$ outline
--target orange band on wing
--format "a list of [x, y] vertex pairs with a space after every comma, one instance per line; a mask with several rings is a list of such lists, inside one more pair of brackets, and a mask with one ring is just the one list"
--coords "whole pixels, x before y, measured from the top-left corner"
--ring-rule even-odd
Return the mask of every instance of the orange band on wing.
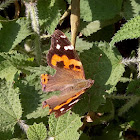
[[58, 110], [63, 106], [68, 104], [73, 100], [77, 98], [82, 94], [84, 93], [84, 90], [83, 90], [79, 92], [74, 96], [70, 98], [65, 102], [59, 105], [58, 105], [54, 108], [50, 108], [49, 104], [43, 105], [43, 108], [48, 107], [49, 107], [49, 114], [50, 114], [56, 110]]
[[64, 63], [64, 68], [69, 69], [71, 68], [68, 66], [73, 65], [75, 66], [72, 68], [72, 69], [76, 71], [81, 71], [81, 69], [82, 63], [79, 61], [74, 59], [70, 59], [65, 55], [61, 56], [61, 57], [55, 54], [52, 56], [51, 63], [54, 67], [55, 66], [57, 65], [57, 62], [59, 62], [63, 61]]
[[81, 91], [79, 92], [74, 96], [70, 98], [65, 102], [55, 107], [53, 110], [57, 110], [61, 108], [63, 106], [70, 103], [72, 100], [78, 98], [82, 93], [83, 95], [84, 91]]

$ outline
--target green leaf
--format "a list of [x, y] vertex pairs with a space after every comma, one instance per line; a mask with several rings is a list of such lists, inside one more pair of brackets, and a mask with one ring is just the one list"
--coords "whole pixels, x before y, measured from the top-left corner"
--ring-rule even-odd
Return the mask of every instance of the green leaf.
[[6, 60], [2, 61], [1, 60], [0, 67], [0, 78], [4, 79], [2, 78], [4, 78], [8, 81], [12, 81], [16, 73], [22, 71], [20, 70], [24, 70], [29, 64], [30, 66], [34, 65], [34, 64], [30, 58], [26, 55], [21, 54], [16, 52], [17, 51], [11, 51], [13, 52], [5, 53], [6, 52], [0, 53], [0, 57], [1, 56]]
[[14, 127], [9, 127], [11, 126], [7, 127], [6, 129], [2, 130], [0, 130], [0, 139], [3, 140], [8, 140], [12, 138], [13, 136], [14, 131]]
[[140, 13], [140, 2], [139, 2], [135, 0], [127, 0], [123, 2], [123, 14], [126, 20], [127, 19], [128, 20], [134, 17], [139, 15]]
[[27, 135], [28, 139], [33, 140], [45, 140], [47, 136], [47, 133], [45, 125], [43, 123], [37, 124], [35, 122], [32, 126], [31, 125], [27, 131]]
[[127, 88], [127, 93], [126, 91], [127, 94], [132, 93], [135, 95], [140, 95], [140, 79], [136, 79], [138, 80], [134, 80], [130, 82]]
[[64, 139], [71, 140], [78, 140], [80, 136], [80, 132], [78, 132], [79, 127], [82, 125], [81, 119], [78, 114], [73, 113], [70, 111], [68, 112], [62, 116], [57, 119], [54, 115], [51, 115], [49, 119], [49, 130], [50, 128], [49, 134], [51, 137], [55, 137], [55, 140], [60, 140]]
[[17, 68], [21, 69], [28, 66], [35, 66], [35, 63], [33, 63], [34, 58], [32, 56], [31, 59], [28, 55], [19, 53], [16, 51], [12, 51], [7, 53], [6, 52], [0, 53], [0, 57], [1, 56], [8, 61], [14, 66]]
[[48, 31], [51, 35], [52, 34], [56, 27], [62, 14], [63, 13], [65, 8], [66, 8], [66, 5], [64, 1], [62, 0], [40, 0], [37, 2], [38, 12], [39, 19], [39, 23], [41, 27], [42, 29], [43, 27], [43, 32], [44, 32]]
[[42, 102], [48, 98], [48, 93], [46, 93], [42, 94], [42, 89], [40, 82], [41, 82], [40, 75], [45, 73], [52, 74], [54, 73], [54, 70], [52, 68], [48, 67], [45, 67], [42, 66], [38, 67], [28, 67], [25, 69], [31, 72], [31, 74], [26, 76], [26, 79], [22, 80], [19, 80], [15, 83], [19, 88], [21, 94], [20, 96], [23, 109], [23, 116], [26, 116], [28, 119], [41, 117], [46, 117], [47, 114], [48, 116], [48, 109], [42, 109]]
[[128, 110], [134, 106], [140, 101], [140, 97], [136, 96], [131, 96], [133, 97], [129, 99], [131, 100], [126, 101], [128, 102], [122, 106], [118, 111], [118, 116], [122, 116], [122, 114], [123, 114], [128, 111]]
[[[23, 80], [19, 81], [21, 80], [18, 81], [15, 83], [17, 87], [18, 85], [21, 94], [20, 95], [22, 105], [23, 109], [23, 116], [25, 116], [29, 114], [30, 113], [35, 112], [33, 111], [37, 110], [38, 105], [40, 102], [40, 95], [39, 95], [37, 90], [35, 90], [35, 87], [28, 84], [28, 82], [24, 80], [23, 82]], [[41, 109], [41, 106], [40, 107]]]
[[104, 88], [109, 93], [113, 90], [117, 83], [120, 79], [124, 71], [124, 65], [122, 64], [121, 63], [122, 58], [117, 50], [110, 47], [108, 43], [104, 42], [100, 42], [98, 43], [94, 43], [92, 48], [89, 50], [85, 51], [85, 52], [80, 54], [80, 57], [84, 66], [85, 73], [87, 77], [95, 80], [95, 87], [99, 87], [95, 89], [94, 93], [96, 93], [97, 90], [101, 90], [102, 88], [102, 93]]
[[85, 36], [88, 36], [95, 32], [96, 32], [101, 29], [100, 21], [98, 20], [91, 22], [81, 31]]
[[95, 33], [91, 34], [88, 38], [88, 40], [92, 42], [99, 41], [105, 41], [110, 42], [111, 39], [114, 33], [115, 29], [113, 25], [108, 25], [110, 26], [107, 26], [103, 28], [100, 30], [99, 30]]
[[132, 39], [140, 37], [140, 23], [139, 25], [140, 21], [140, 15], [138, 16], [137, 16], [130, 20], [125, 24], [123, 26], [115, 35], [112, 39], [112, 41], [110, 43], [111, 47], [112, 46], [117, 42], [127, 39]]
[[12, 65], [9, 61], [6, 60], [0, 63], [0, 78], [3, 79], [5, 78], [7, 81], [13, 81], [15, 75], [18, 71], [18, 69]]
[[0, 85], [0, 117], [1, 115], [0, 120], [0, 124], [1, 130], [0, 128], [0, 133], [3, 132], [6, 134], [7, 133], [11, 133], [9, 132], [10, 130], [12, 135], [14, 128], [14, 127], [17, 122], [21, 117], [22, 113], [22, 110], [19, 98], [19, 93], [18, 95], [19, 91], [18, 88], [13, 88], [13, 83], [11, 82], [12, 83], [5, 82], [1, 80]]
[[[120, 16], [116, 16], [112, 19], [106, 20], [97, 20], [90, 22], [85, 22], [81, 21], [81, 30], [82, 28], [81, 33], [85, 36], [89, 36], [94, 33], [103, 28], [107, 26], [115, 23], [119, 20], [120, 20]], [[107, 34], [108, 34], [108, 28], [106, 32], [104, 33], [101, 34], [103, 34], [100, 38], [100, 40], [104, 40], [104, 37], [101, 37], [104, 35], [105, 37], [105, 33]], [[96, 40], [96, 38], [94, 37], [91, 37], [93, 42], [93, 38]], [[112, 30], [110, 32], [113, 30], [109, 28], [109, 30]]]
[[120, 13], [122, 4], [122, 0], [105, 0], [107, 1], [102, 0], [98, 1], [100, 0], [81, 0], [80, 3], [80, 9], [81, 17], [84, 21], [88, 21], [90, 22], [96, 20], [106, 20], [114, 18], [114, 17]]
[[130, 78], [125, 77], [121, 77], [120, 82], [125, 83], [130, 81]]
[[82, 39], [77, 37], [76, 44], [76, 50], [80, 52], [80, 53], [84, 51], [85, 50], [90, 50], [88, 49], [92, 48], [92, 43], [86, 41]]
[[24, 19], [26, 18], [21, 18], [21, 19], [10, 21], [1, 21], [1, 23], [3, 27], [0, 31], [0, 51], [8, 52], [9, 50], [14, 49], [15, 46], [16, 48], [16, 44], [17, 45], [28, 36], [32, 34], [32, 33], [29, 29], [29, 21], [27, 20]]

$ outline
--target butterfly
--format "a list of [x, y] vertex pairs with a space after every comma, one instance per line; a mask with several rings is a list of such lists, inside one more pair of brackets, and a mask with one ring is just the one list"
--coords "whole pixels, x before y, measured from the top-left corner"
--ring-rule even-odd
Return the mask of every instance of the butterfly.
[[82, 95], [85, 91], [85, 90], [89, 88], [93, 85], [94, 81], [90, 79], [86, 80], [84, 71], [83, 66], [74, 47], [65, 35], [64, 33], [59, 30], [55, 30], [52, 36], [51, 41], [51, 46], [47, 56], [47, 61], [48, 65], [55, 69], [56, 71], [55, 75], [53, 76], [46, 74], [42, 74], [41, 76], [41, 80], [42, 90], [46, 92], [56, 91], [60, 91], [60, 93], [57, 97], [57, 95], [53, 96], [46, 100], [42, 103], [43, 108], [48, 107], [49, 107], [49, 114], [50, 114], [55, 111], [55, 117], [58, 117], [62, 115], [72, 108], [74, 104], [78, 102], [79, 100], [80, 95]]

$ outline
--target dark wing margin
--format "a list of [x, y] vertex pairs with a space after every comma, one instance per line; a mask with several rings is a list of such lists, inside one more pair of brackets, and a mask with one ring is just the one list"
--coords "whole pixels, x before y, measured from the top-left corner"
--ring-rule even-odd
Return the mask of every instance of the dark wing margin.
[[[51, 41], [51, 46], [49, 52], [47, 56], [47, 61], [49, 65], [53, 67], [51, 63], [52, 56], [55, 54], [61, 57], [61, 56], [65, 55], [70, 59], [74, 59], [80, 61], [80, 60], [73, 46], [73, 50], [72, 48], [71, 43], [65, 35], [64, 33], [59, 30], [55, 30], [52, 36]], [[67, 50], [64, 48], [68, 46], [71, 46], [71, 49], [67, 49]]]

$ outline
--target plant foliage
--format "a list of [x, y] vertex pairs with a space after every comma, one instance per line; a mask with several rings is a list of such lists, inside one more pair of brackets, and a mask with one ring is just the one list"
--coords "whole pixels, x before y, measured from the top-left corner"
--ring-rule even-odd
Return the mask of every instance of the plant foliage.
[[[0, 129], [0, 139], [5, 140], [18, 140], [22, 139], [27, 140], [45, 140], [49, 139], [60, 140], [71, 140], [94, 139], [120, 140], [127, 139], [129, 135], [127, 133], [133, 130], [137, 135], [136, 137], [130, 132], [130, 136], [135, 138], [139, 138], [140, 132], [140, 113], [139, 109], [140, 105], [140, 43], [139, 39], [140, 35], [140, 2], [136, 0], [80, 0], [80, 25], [75, 47], [83, 65], [86, 77], [86, 79], [93, 79], [95, 83], [86, 93], [82, 95], [79, 102], [68, 112], [56, 119], [54, 113], [49, 115], [49, 108], [42, 109], [42, 102], [54, 95], [58, 95], [60, 91], [45, 93], [42, 92], [40, 81], [40, 75], [46, 73], [50, 75], [54, 75], [56, 71], [47, 65], [46, 56], [50, 47], [51, 34], [57, 29], [62, 30], [70, 40], [71, 35], [70, 30], [70, 11], [66, 8], [70, 9], [71, 0], [43, 0], [33, 1], [27, 0], [23, 2], [21, 1], [6, 0], [0, 4]], [[129, 47], [129, 41], [134, 41], [137, 43], [133, 43]], [[123, 21], [125, 21], [123, 25], [118, 25]], [[127, 53], [131, 47], [130, 53]]]
[[28, 139], [33, 140], [44, 140], [45, 139], [47, 134], [46, 131], [45, 125], [43, 123], [37, 124], [35, 123], [31, 126], [30, 126], [27, 132], [27, 135]]

